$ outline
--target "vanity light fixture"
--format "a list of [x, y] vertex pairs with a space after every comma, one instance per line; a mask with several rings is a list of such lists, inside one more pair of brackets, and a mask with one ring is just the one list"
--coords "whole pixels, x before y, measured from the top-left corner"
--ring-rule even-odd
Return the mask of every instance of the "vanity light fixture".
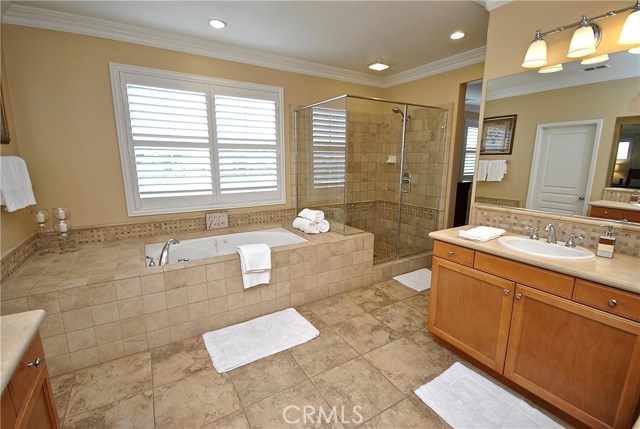
[[582, 65], [589, 65], [601, 63], [609, 60], [609, 58], [608, 54], [604, 54], [602, 55], [596, 56], [588, 58], [583, 59], [581, 62]]
[[458, 40], [463, 38], [465, 37], [465, 33], [460, 31], [456, 31], [450, 35], [450, 39], [454, 40]]
[[553, 73], [558, 72], [563, 70], [563, 65], [561, 64], [556, 64], [549, 66], [543, 67], [538, 70], [538, 73], [544, 74], [547, 73]]
[[[537, 29], [535, 37], [528, 49], [521, 67], [528, 68], [537, 68], [547, 65], [547, 47], [544, 37], [572, 28], [576, 28], [571, 41], [567, 57], [572, 58], [578, 58], [593, 54], [596, 50], [602, 36], [602, 28], [593, 22], [601, 19], [611, 17], [620, 13], [632, 10], [631, 14], [627, 17], [618, 42], [620, 44], [640, 44], [640, 0], [635, 0], [635, 5], [617, 10], [613, 10], [591, 18], [583, 15], [580, 21], [571, 24], [560, 26], [552, 30], [543, 32]], [[640, 46], [633, 46], [629, 51], [633, 53], [640, 53]]]
[[209, 20], [209, 25], [214, 28], [217, 29], [221, 29], [227, 26], [227, 24], [225, 21], [218, 19], [213, 19]]
[[380, 59], [376, 59], [375, 61], [367, 65], [369, 69], [377, 71], [382, 71], [388, 69], [392, 63], [388, 61]]

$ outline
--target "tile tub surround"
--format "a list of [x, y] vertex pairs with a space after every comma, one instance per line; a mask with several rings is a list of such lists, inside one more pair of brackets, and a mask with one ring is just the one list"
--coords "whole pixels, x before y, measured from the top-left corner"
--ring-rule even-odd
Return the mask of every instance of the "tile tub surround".
[[581, 235], [586, 238], [578, 242], [580, 246], [585, 247], [595, 252], [600, 235], [605, 231], [604, 225], [613, 225], [613, 231], [616, 238], [615, 254], [620, 254], [640, 257], [640, 225], [580, 217], [574, 217], [522, 210], [518, 210], [476, 203], [473, 207], [470, 224], [498, 227], [520, 235], [529, 235], [529, 232], [525, 230], [525, 226], [538, 227], [542, 238], [546, 238], [546, 234], [543, 230], [546, 225], [552, 222], [555, 226], [558, 234], [558, 240], [564, 241], [570, 232]]
[[[2, 315], [41, 308], [47, 312], [40, 329], [52, 374], [59, 374], [140, 352], [289, 307], [301, 305], [370, 284], [373, 278], [373, 235], [366, 232], [345, 237], [334, 233], [305, 236], [309, 242], [277, 247], [272, 250], [272, 279], [270, 284], [244, 290], [240, 274], [239, 259], [237, 254], [159, 267], [144, 268], [144, 243], [161, 241], [162, 236], [144, 240], [134, 239], [81, 245], [78, 252], [62, 255], [34, 256], [2, 285]], [[215, 231], [221, 234], [242, 231], [229, 229]], [[263, 227], [285, 226], [269, 224]], [[178, 238], [190, 238], [185, 233]]]
[[[130, 239], [151, 237], [166, 234], [179, 234], [193, 232], [207, 232], [204, 215], [193, 217], [116, 225], [74, 228], [69, 235], [70, 243], [77, 244], [97, 243]], [[1, 280], [5, 279], [40, 248], [46, 246], [52, 249], [60, 248], [59, 238], [55, 233], [50, 232], [45, 235], [46, 243], [39, 243], [40, 237], [36, 233], [2, 257]], [[244, 213], [237, 214], [229, 212], [229, 227], [243, 227], [251, 225], [260, 225], [287, 221], [294, 218], [296, 214], [295, 209], [280, 210]]]

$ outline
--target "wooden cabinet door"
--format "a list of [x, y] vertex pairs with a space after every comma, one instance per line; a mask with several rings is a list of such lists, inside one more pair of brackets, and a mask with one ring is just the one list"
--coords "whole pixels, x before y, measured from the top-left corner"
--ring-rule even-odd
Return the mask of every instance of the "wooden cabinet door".
[[594, 428], [630, 428], [637, 408], [640, 391], [640, 324], [564, 299], [517, 284], [504, 376]]
[[499, 372], [503, 371], [512, 306], [515, 283], [510, 281], [457, 264], [434, 256], [432, 270], [432, 282], [428, 326], [432, 333], [488, 366]]
[[39, 368], [38, 375], [27, 399], [26, 405], [17, 419], [16, 428], [35, 429], [60, 429], [60, 423], [56, 408], [46, 362], [44, 362], [43, 366]]

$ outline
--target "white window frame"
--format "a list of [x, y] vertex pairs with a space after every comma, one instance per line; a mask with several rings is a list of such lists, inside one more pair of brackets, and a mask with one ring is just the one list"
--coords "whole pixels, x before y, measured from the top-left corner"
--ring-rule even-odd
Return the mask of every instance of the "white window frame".
[[[273, 86], [228, 80], [116, 63], [109, 63], [116, 127], [128, 215], [137, 216], [245, 207], [286, 204], [286, 192], [284, 135], [283, 88]], [[209, 118], [210, 149], [212, 163], [213, 191], [211, 196], [202, 197], [148, 198], [142, 201], [138, 192], [136, 167], [133, 149], [134, 145], [129, 118], [127, 91], [127, 83], [134, 83], [150, 85], [155, 81], [159, 87], [162, 83], [171, 82], [170, 88], [190, 90], [198, 88], [207, 94], [207, 106]], [[241, 194], [221, 199], [219, 181], [214, 107], [213, 100], [216, 90], [222, 90], [221, 95], [245, 96], [251, 98], [269, 99], [275, 102], [276, 114], [276, 144], [277, 190], [264, 197], [259, 193]]]
[[[479, 129], [479, 121], [474, 119], [465, 119], [462, 154], [461, 158], [460, 179], [461, 182], [472, 182], [474, 178], [475, 174], [475, 161], [478, 144], [480, 137], [478, 133]], [[475, 128], [476, 132], [476, 146], [473, 150], [469, 150], [468, 145], [468, 133], [470, 128]], [[474, 167], [472, 172], [465, 174], [465, 164], [467, 159], [467, 155], [471, 155], [473, 157], [473, 161]]]

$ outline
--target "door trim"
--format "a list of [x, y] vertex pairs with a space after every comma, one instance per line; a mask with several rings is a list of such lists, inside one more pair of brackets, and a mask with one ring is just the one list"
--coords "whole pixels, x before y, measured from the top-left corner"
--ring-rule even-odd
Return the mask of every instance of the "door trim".
[[586, 120], [562, 122], [538, 124], [536, 130], [536, 135], [531, 167], [527, 197], [525, 208], [530, 208], [534, 202], [533, 189], [537, 180], [539, 166], [543, 140], [543, 134], [546, 129], [570, 126], [583, 125], [596, 125], [594, 139], [594, 143], [585, 194], [585, 203], [583, 213], [577, 213], [575, 214], [586, 216], [591, 193], [592, 189], [597, 155], [600, 143], [603, 119]]

